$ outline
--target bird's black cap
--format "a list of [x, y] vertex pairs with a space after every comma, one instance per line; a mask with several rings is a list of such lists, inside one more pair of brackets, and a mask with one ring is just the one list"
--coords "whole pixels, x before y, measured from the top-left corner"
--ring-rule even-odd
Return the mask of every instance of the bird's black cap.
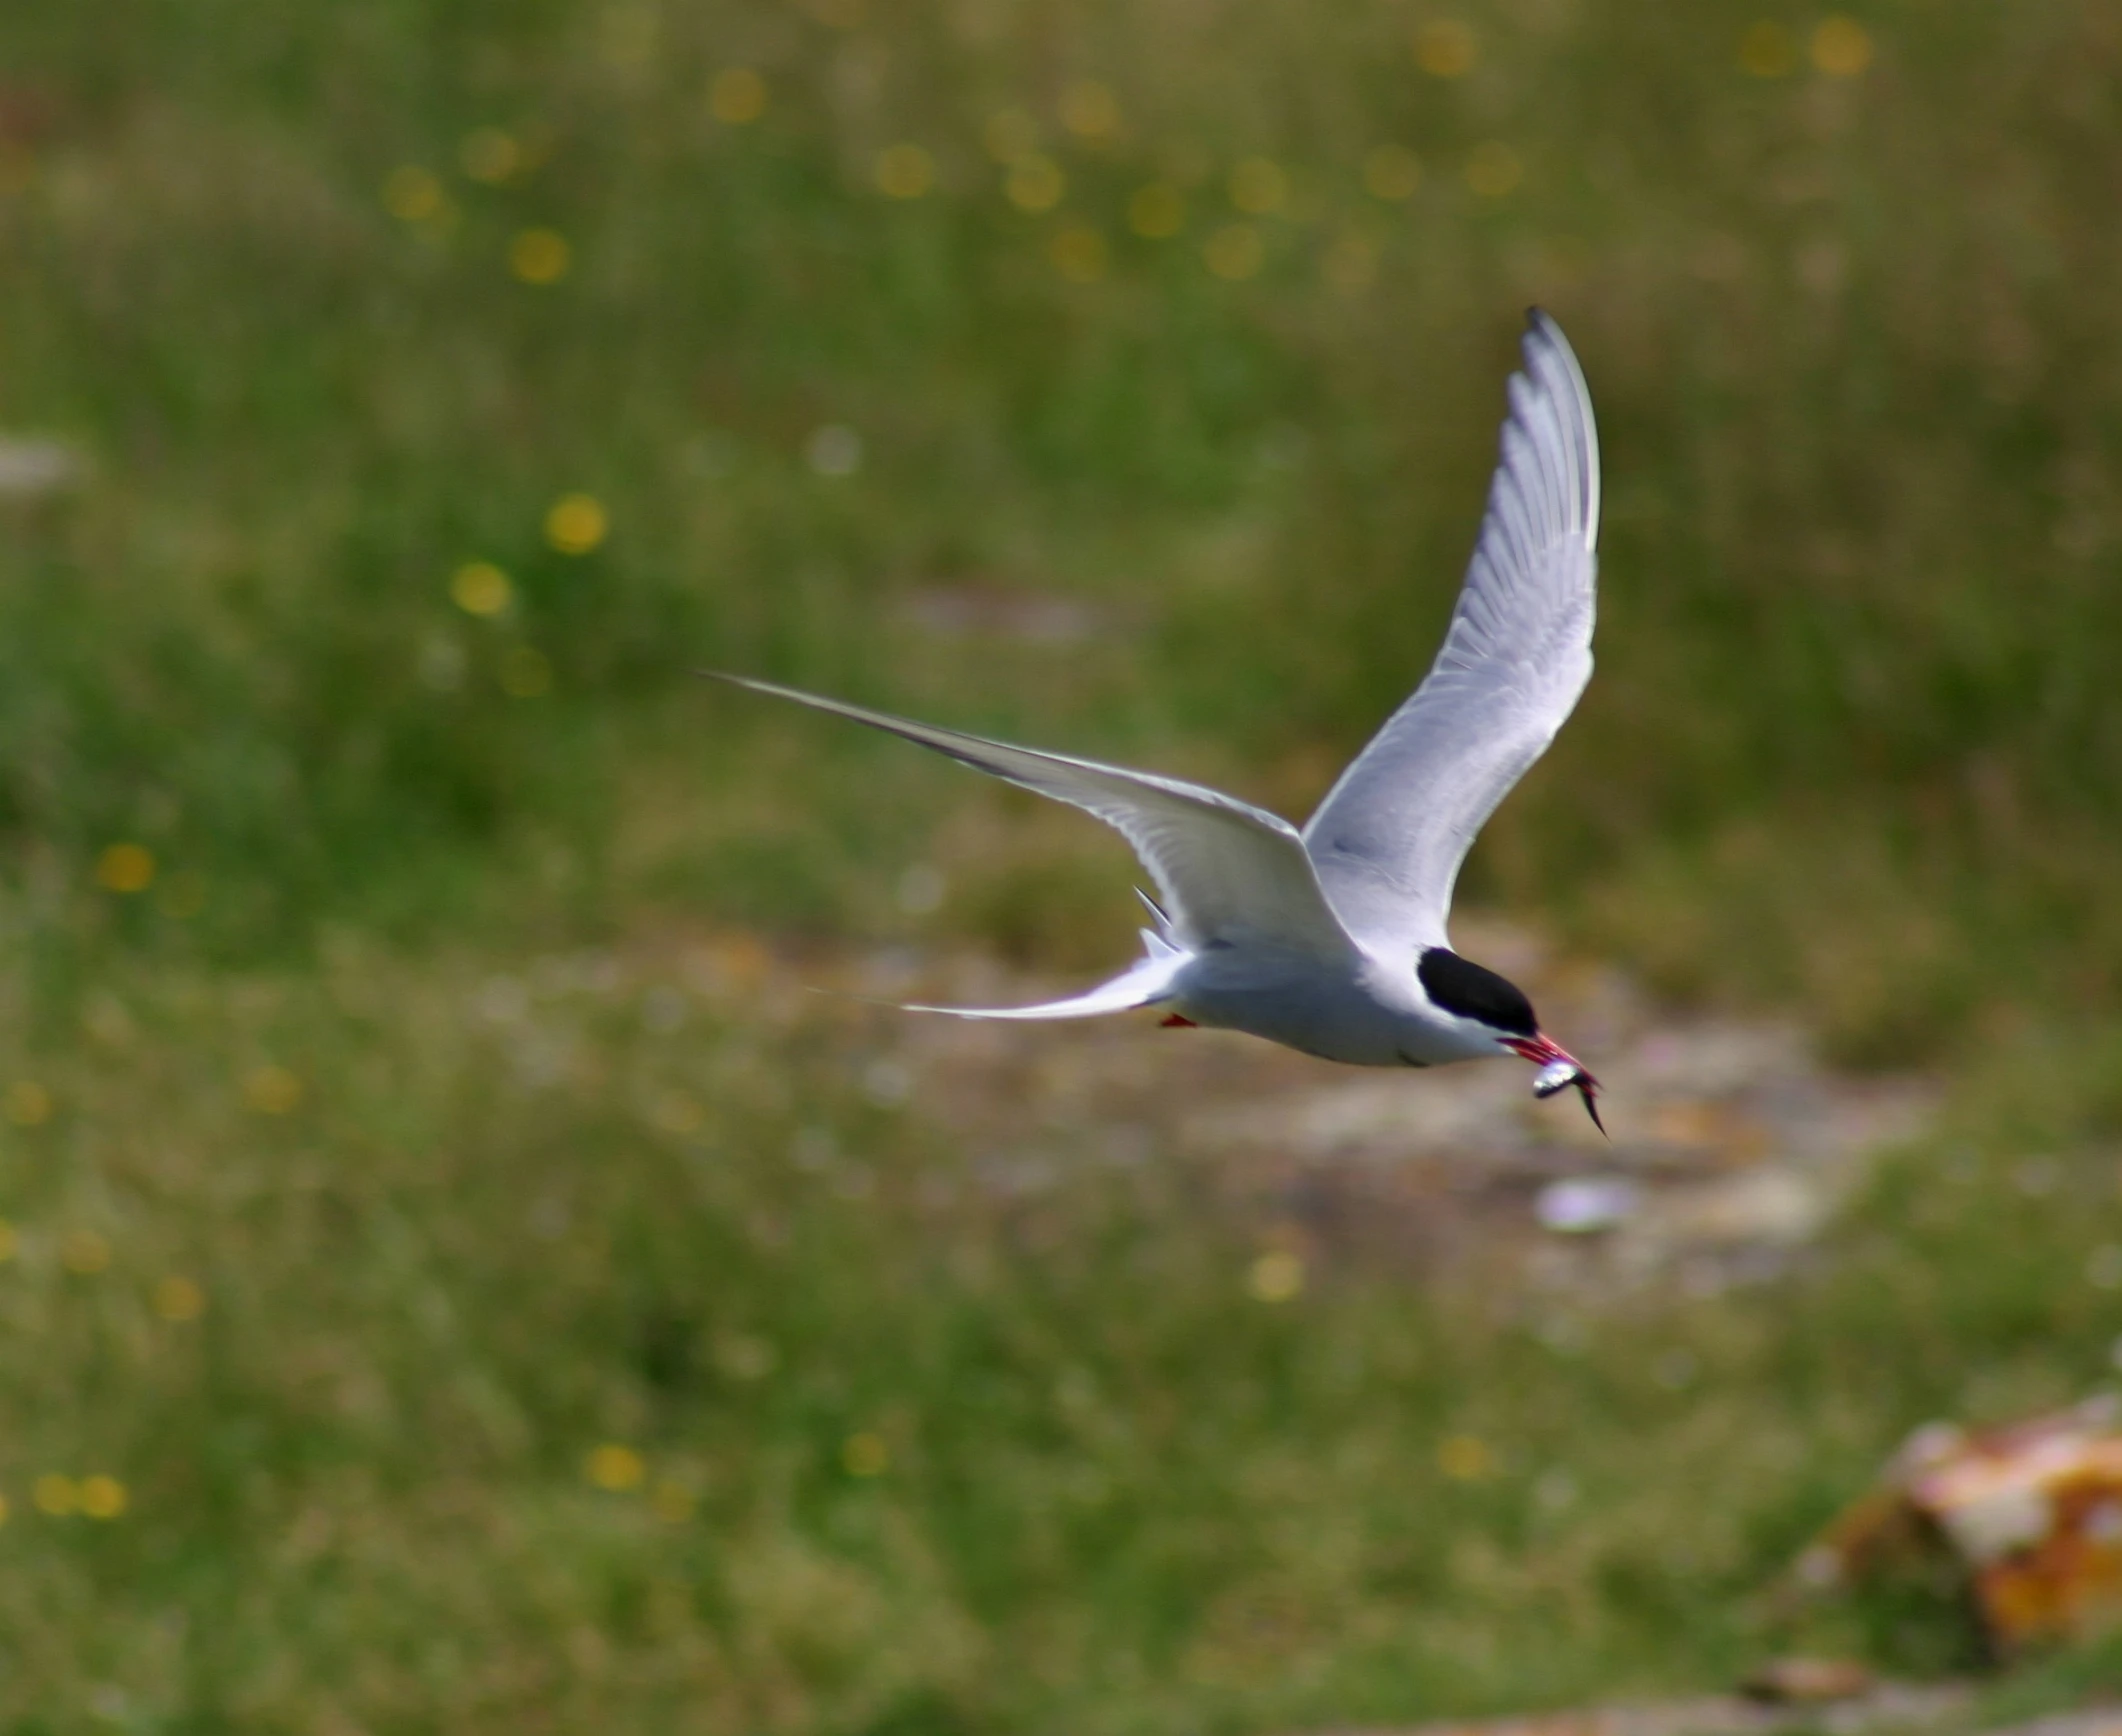
[[1450, 1013], [1481, 1022], [1503, 1033], [1530, 1038], [1538, 1032], [1537, 1021], [1530, 1001], [1520, 989], [1499, 975], [1442, 947], [1425, 949], [1417, 967], [1418, 980], [1433, 1002]]

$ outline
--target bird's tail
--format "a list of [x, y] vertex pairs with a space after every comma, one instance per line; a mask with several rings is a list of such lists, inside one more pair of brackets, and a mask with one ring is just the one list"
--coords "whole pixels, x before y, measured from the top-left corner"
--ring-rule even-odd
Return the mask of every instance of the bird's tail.
[[908, 1004], [904, 1010], [980, 1019], [1053, 1020], [1098, 1016], [1156, 1004], [1171, 997], [1173, 981], [1191, 956], [1159, 934], [1147, 929], [1142, 931], [1148, 955], [1118, 976], [1081, 994], [1052, 1002], [1016, 1008], [976, 1008]]
[[1178, 954], [1184, 950], [1174, 937], [1171, 919], [1161, 905], [1145, 891], [1137, 887], [1136, 894], [1151, 916], [1154, 926], [1139, 931], [1149, 959], [1155, 960]]

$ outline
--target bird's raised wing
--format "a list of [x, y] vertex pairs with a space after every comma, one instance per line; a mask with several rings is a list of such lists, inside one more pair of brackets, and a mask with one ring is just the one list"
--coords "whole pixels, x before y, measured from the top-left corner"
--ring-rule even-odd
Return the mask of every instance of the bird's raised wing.
[[1325, 899], [1313, 864], [1296, 829], [1285, 820], [1224, 794], [1180, 781], [1004, 744], [891, 716], [752, 678], [723, 674], [718, 678], [813, 707], [892, 733], [1019, 786], [1083, 809], [1114, 827], [1127, 839], [1166, 897], [1174, 939], [1189, 950], [1240, 944], [1282, 946], [1331, 957], [1348, 951], [1349, 941]]
[[1483, 526], [1443, 645], [1430, 674], [1345, 771], [1302, 832], [1333, 909], [1357, 940], [1380, 947], [1443, 945], [1453, 885], [1468, 847], [1496, 806], [1546, 748], [1582, 693], [1591, 673], [1600, 477], [1593, 409], [1575, 356], [1555, 321], [1535, 308], [1523, 341], [1525, 370], [1509, 379], [1509, 411]]

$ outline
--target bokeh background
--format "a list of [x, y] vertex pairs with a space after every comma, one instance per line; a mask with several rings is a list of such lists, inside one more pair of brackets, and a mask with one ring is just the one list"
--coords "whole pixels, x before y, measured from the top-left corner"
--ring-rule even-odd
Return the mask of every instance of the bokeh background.
[[[109, 0], [0, 16], [0, 1496], [0, 1728], [183, 1731], [1263, 1732], [1702, 1689], [1772, 1645], [1820, 1644], [1917, 1673], [1967, 1667], [1973, 1642], [1950, 1600], [1865, 1595], [1798, 1611], [1768, 1588], [1915, 1423], [2011, 1415], [2097, 1385], [2122, 1322], [2118, 833], [2122, 810], [2122, 13], [2100, 0], [1875, 0], [1846, 13], [1745, 0], [1595, 1], [617, 0]], [[1197, 776], [1299, 814], [1428, 662], [1472, 540], [1523, 307], [1561, 317], [1591, 378], [1608, 459], [1600, 671], [1576, 719], [1477, 849], [1461, 891], [1691, 1017], [1743, 1008], [1795, 1020], [1834, 1066], [1930, 1075], [1941, 1110], [1788, 1271], [1712, 1295], [1643, 1288], [1537, 1330], [1515, 1284], [1318, 1248], [1158, 1145], [993, 1186], [880, 1015], [799, 988], [984, 959], [1016, 988], [1082, 980], [1132, 948], [1127, 858], [1101, 831], [894, 746], [698, 682], [698, 665], [745, 669], [989, 732]], [[2035, 1662], [2012, 1691], [2065, 1697], [2116, 1672], [2096, 1649]]]

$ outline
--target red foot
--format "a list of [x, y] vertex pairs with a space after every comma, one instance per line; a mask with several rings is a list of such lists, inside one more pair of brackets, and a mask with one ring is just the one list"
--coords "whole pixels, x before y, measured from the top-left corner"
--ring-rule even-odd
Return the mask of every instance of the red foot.
[[1161, 1028], [1198, 1028], [1196, 1022], [1175, 1013], [1168, 1016], [1161, 1021]]

